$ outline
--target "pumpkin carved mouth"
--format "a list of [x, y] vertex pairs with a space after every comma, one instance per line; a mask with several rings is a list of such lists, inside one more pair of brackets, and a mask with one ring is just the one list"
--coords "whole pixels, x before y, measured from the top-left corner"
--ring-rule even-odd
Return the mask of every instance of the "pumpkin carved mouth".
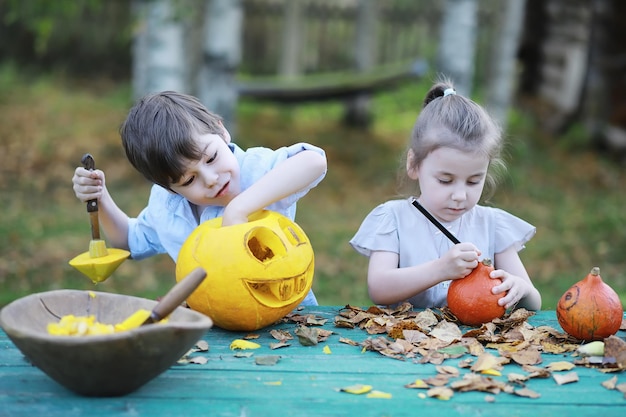
[[262, 305], [273, 308], [286, 306], [298, 300], [302, 294], [306, 291], [308, 281], [307, 271], [297, 276], [271, 280], [263, 279], [244, 279], [246, 287], [254, 299]]

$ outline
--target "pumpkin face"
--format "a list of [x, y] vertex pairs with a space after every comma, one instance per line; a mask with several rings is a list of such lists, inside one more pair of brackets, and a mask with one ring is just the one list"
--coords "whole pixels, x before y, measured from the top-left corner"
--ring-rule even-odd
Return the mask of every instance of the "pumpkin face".
[[585, 341], [601, 340], [614, 334], [618, 331], [621, 325], [623, 314], [623, 309], [619, 297], [611, 287], [604, 283], [600, 275], [599, 268], [594, 267], [586, 277], [569, 288], [559, 300], [556, 311], [558, 321], [565, 332], [578, 339]]
[[461, 279], [454, 280], [450, 285], [447, 296], [447, 301], [449, 309], [464, 325], [477, 326], [503, 316], [506, 311], [504, 307], [498, 305], [498, 300], [505, 295], [501, 294], [494, 295], [491, 291], [494, 286], [499, 285], [502, 281], [498, 279], [489, 278], [489, 273], [494, 270], [489, 259], [485, 259], [477, 264], [478, 265], [470, 274]]
[[180, 250], [176, 268], [176, 279], [181, 280], [196, 267], [201, 266], [207, 271], [207, 277], [187, 300], [187, 304], [193, 309], [209, 316], [216, 326], [229, 330], [242, 331], [253, 331], [274, 323], [291, 311], [305, 298], [312, 285], [314, 270], [314, 254], [309, 240], [302, 229], [288, 218], [276, 212], [264, 210], [250, 216], [248, 223], [225, 227], [221, 227], [221, 217], [200, 224], [187, 239]]

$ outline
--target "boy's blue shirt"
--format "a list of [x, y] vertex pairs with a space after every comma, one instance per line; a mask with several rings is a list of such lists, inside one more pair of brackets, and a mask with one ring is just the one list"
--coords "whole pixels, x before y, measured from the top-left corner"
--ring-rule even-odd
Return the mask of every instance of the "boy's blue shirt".
[[[157, 185], [153, 185], [148, 204], [137, 217], [129, 219], [128, 241], [132, 259], [141, 259], [161, 253], [168, 253], [175, 263], [180, 249], [187, 238], [198, 225], [189, 202], [184, 197], [170, 192]], [[240, 166], [241, 190], [245, 190], [276, 166], [288, 158], [304, 150], [313, 150], [325, 156], [325, 152], [321, 148], [305, 143], [299, 143], [274, 150], [268, 148], [258, 147], [249, 148], [245, 151], [233, 143], [229, 143], [229, 147], [233, 152]], [[320, 182], [325, 176], [325, 172], [310, 185], [310, 186], [271, 205], [266, 208], [280, 213], [295, 221], [297, 201]], [[201, 214], [201, 222], [221, 216], [224, 210], [224, 206], [209, 206]], [[314, 298], [312, 291], [302, 304], [313, 304]]]

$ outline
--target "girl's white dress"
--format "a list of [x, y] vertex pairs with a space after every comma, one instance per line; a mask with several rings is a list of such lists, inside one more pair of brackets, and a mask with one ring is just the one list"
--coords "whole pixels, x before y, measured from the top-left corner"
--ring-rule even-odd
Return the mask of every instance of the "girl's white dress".
[[[397, 253], [399, 257], [399, 268], [417, 265], [441, 257], [453, 244], [445, 235], [429, 222], [427, 218], [411, 204], [415, 197], [406, 199], [389, 201], [378, 206], [368, 214], [350, 243], [359, 253], [369, 257], [373, 251], [385, 251]], [[462, 242], [471, 242], [481, 250], [481, 258], [494, 259], [494, 254], [502, 252], [512, 246], [518, 251], [524, 248], [524, 244], [532, 238], [536, 231], [534, 226], [515, 216], [501, 209], [477, 205], [474, 208], [453, 222], [442, 224]], [[450, 281], [445, 281], [407, 300], [416, 308], [440, 307], [446, 305], [447, 292]]]

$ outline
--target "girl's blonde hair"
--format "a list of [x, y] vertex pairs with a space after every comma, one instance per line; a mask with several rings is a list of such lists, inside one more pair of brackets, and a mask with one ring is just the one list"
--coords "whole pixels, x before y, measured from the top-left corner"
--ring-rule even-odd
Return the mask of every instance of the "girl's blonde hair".
[[409, 184], [415, 187], [415, 182], [410, 181], [406, 173], [406, 159], [410, 150], [414, 154], [411, 160], [412, 168], [417, 168], [427, 155], [440, 147], [449, 147], [464, 152], [474, 153], [478, 156], [486, 156], [489, 161], [489, 167], [485, 183], [485, 192], [482, 199], [492, 196], [501, 174], [506, 168], [501, 156], [503, 146], [502, 131], [494, 119], [479, 105], [472, 100], [456, 93], [453, 85], [448, 79], [442, 79], [432, 86], [424, 99], [423, 108], [414, 124], [409, 145], [404, 155], [404, 162], [400, 183], [403, 187]]

